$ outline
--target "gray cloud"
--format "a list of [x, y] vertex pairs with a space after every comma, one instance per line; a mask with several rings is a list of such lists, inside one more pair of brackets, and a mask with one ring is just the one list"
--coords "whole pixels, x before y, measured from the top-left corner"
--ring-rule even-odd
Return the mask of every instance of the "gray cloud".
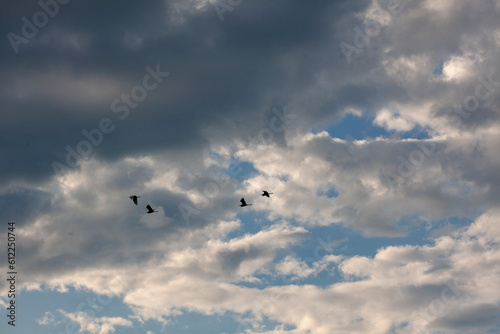
[[[481, 77], [500, 81], [498, 66], [500, 7], [494, 2], [412, 1], [398, 14], [383, 13], [375, 4], [387, 9], [388, 1], [323, 1], [314, 4], [301, 1], [244, 1], [221, 21], [211, 3], [194, 1], [151, 1], [146, 4], [132, 1], [70, 1], [15, 54], [7, 36], [11, 32], [21, 34], [24, 15], [29, 21], [40, 8], [36, 1], [17, 1], [0, 12], [0, 48], [1, 122], [0, 215], [4, 221], [15, 220], [19, 228], [20, 269], [29, 284], [77, 285], [82, 282], [95, 291], [120, 294], [137, 284], [131, 278], [114, 289], [101, 282], [91, 283], [94, 272], [107, 267], [106, 277], [126, 277], [131, 267], [141, 263], [156, 264], [174, 254], [190, 259], [185, 267], [169, 263], [188, 277], [186, 285], [204, 282], [197, 291], [203, 297], [199, 306], [182, 303], [183, 295], [174, 295], [168, 310], [185, 307], [210, 313], [215, 310], [249, 311], [248, 301], [265, 293], [241, 289], [226, 282], [257, 279], [258, 269], [270, 270], [276, 251], [300, 242], [308, 233], [301, 226], [342, 224], [367, 236], [402, 236], [408, 229], [400, 223], [409, 217], [429, 223], [451, 217], [472, 219], [499, 206], [500, 186], [498, 150], [500, 87], [494, 84], [480, 90], [489, 93], [466, 118], [452, 109], [476, 97]], [[237, 217], [239, 196], [258, 196], [258, 191], [272, 188], [278, 195], [269, 202], [254, 201], [253, 212], [263, 213], [272, 225], [285, 218], [297, 225], [239, 239], [226, 236], [236, 228]], [[311, 128], [326, 129], [349, 113], [367, 117], [388, 132], [381, 139], [341, 140], [325, 132], [312, 135]], [[494, 326], [494, 306], [480, 296], [474, 303], [429, 321], [436, 328], [451, 332], [458, 330], [462, 320], [473, 329], [482, 321]], [[55, 176], [52, 162], [66, 163], [67, 147], [75, 150], [86, 137], [81, 131], [96, 129], [104, 118], [109, 118], [115, 130], [103, 135], [101, 144], [93, 145], [90, 156], [63, 176]], [[123, 119], [126, 96], [144, 84], [148, 66], [170, 73]], [[257, 172], [241, 183], [232, 178], [212, 192], [206, 187], [224, 172], [232, 158], [252, 164]], [[356, 45], [356, 29], [378, 21], [381, 29], [348, 63], [339, 45], [343, 42]], [[265, 145], [257, 136], [277, 117], [272, 108], [286, 108], [295, 117]], [[425, 305], [443, 286], [438, 278], [420, 288], [402, 287], [403, 294], [412, 296], [413, 305]], [[453, 259], [434, 259], [414, 275], [446, 275], [455, 269]], [[436, 149], [403, 177], [408, 162], [425, 150], [418, 145], [432, 145]], [[131, 290], [128, 305], [148, 305], [155, 297]], [[172, 273], [151, 269], [151, 281], [161, 292], [163, 279], [172, 279]], [[418, 127], [426, 130], [429, 140], [402, 139], [398, 136]], [[287, 324], [299, 313], [291, 310], [282, 317], [265, 307], [262, 311]], [[359, 275], [356, 257], [345, 261], [346, 274]], [[390, 288], [366, 292], [385, 301], [391, 296]], [[302, 293], [301, 287], [285, 286], [286, 296], [291, 300]], [[367, 323], [352, 327], [340, 324], [335, 328], [346, 331], [372, 328]], [[355, 310], [369, 302], [351, 297], [348, 302]], [[214, 257], [203, 261], [188, 257], [191, 250], [198, 258], [206, 251]], [[179, 204], [194, 209], [187, 223]], [[145, 215], [146, 203], [161, 211], [156, 215]], [[228, 293], [242, 292], [242, 300], [223, 299]], [[137, 207], [127, 198], [133, 193], [142, 196]], [[333, 186], [338, 196], [330, 198], [321, 194]], [[473, 275], [462, 268], [452, 273], [466, 277]], [[170, 293], [178, 290], [173, 278], [166, 290]], [[317, 287], [310, 295], [319, 299], [323, 291]], [[400, 176], [388, 183], [387, 171]], [[323, 321], [313, 317], [311, 331]], [[486, 249], [474, 256], [486, 259]], [[210, 289], [219, 289], [211, 300]], [[151, 311], [164, 316], [160, 308]]]
[[452, 330], [456, 332], [476, 332], [479, 330], [486, 330], [496, 327], [500, 322], [498, 316], [500, 310], [500, 306], [489, 304], [478, 304], [465, 307], [454, 312], [452, 314], [441, 317], [433, 321], [430, 325], [433, 328], [444, 330]]

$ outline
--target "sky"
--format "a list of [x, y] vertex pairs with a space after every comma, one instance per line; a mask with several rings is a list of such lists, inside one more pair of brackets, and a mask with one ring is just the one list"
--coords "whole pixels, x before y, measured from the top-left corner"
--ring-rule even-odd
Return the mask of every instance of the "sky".
[[[165, 0], [137, 1], [21, 0], [2, 4], [0, 12], [0, 141], [0, 254], [0, 281], [1, 333], [90, 334], [130, 333], [283, 334], [414, 334], [500, 333], [500, 66], [500, 0], [356, 0], [321, 1], [277, 0]], [[239, 207], [241, 197], [252, 206]], [[146, 204], [158, 212], [146, 214]], [[135, 206], [129, 196], [140, 196]], [[264, 189], [272, 193], [269, 198], [261, 195]]]

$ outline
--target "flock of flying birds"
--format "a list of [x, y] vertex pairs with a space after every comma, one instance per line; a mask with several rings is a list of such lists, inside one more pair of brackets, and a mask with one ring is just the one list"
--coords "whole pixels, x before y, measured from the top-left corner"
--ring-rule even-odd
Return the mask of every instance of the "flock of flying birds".
[[[132, 195], [128, 197], [133, 201], [134, 205], [138, 205], [138, 198], [140, 198], [140, 196]], [[146, 213], [148, 214], [156, 212], [158, 212], [159, 211], [155, 210], [148, 204], [146, 207], [148, 211]], [[238, 206], [242, 207], [249, 206], [253, 204], [247, 204], [244, 198], [241, 198], [240, 203], [242, 203]], [[270, 198], [270, 195], [274, 193], [270, 192], [269, 192], [265, 190], [261, 190], [264, 192], [260, 195], [263, 196]]]

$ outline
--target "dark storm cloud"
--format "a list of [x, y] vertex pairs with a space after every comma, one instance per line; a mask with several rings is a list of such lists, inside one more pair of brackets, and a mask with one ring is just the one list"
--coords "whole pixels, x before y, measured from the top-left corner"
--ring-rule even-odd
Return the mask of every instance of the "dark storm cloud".
[[[2, 182], [14, 179], [44, 180], [55, 175], [50, 164], [54, 161], [64, 163], [67, 145], [74, 149], [84, 137], [80, 131], [96, 129], [103, 117], [110, 118], [117, 129], [104, 137], [102, 144], [92, 150], [92, 156], [107, 160], [115, 160], [125, 156], [142, 155], [162, 151], [170, 152], [174, 156], [180, 152], [189, 152], [180, 163], [193, 162], [208, 143], [202, 132], [208, 128], [217, 129], [222, 140], [229, 142], [235, 137], [255, 135], [269, 121], [265, 115], [276, 105], [282, 106], [295, 94], [314, 83], [320, 64], [304, 61], [305, 54], [321, 54], [323, 45], [330, 43], [333, 49], [338, 45], [329, 38], [334, 18], [364, 9], [367, 2], [351, 4], [347, 1], [325, 2], [312, 6], [300, 1], [267, 3], [247, 2], [228, 14], [224, 22], [220, 22], [214, 8], [209, 4], [203, 9], [178, 11], [179, 2], [154, 1], [144, 4], [131, 1], [91, 2], [72, 1], [59, 7], [59, 11], [28, 43], [19, 45], [19, 53], [15, 54], [7, 38], [3, 40], [4, 53], [0, 60], [3, 86], [7, 88], [1, 98], [6, 121], [2, 126], [1, 139], [5, 144], [2, 155], [8, 157], [10, 163], [1, 167]], [[146, 66], [157, 67], [171, 74], [155, 89], [122, 122], [111, 110], [111, 103], [142, 83]], [[23, 15], [29, 19], [41, 8], [26, 0], [3, 14], [1, 34], [5, 36], [10, 32], [21, 33]], [[86, 82], [96, 77], [97, 83], [109, 78], [109, 90], [97, 99], [94, 92], [86, 95], [73, 86], [77, 82]], [[58, 94], [62, 85], [68, 89], [67, 100]], [[50, 75], [63, 78], [59, 84]], [[113, 87], [113, 82], [120, 83], [119, 87]], [[26, 92], [28, 86], [35, 88]]]
[[9, 192], [0, 196], [0, 219], [3, 221], [16, 221], [17, 225], [21, 227], [27, 222], [35, 218], [38, 214], [42, 214], [50, 211], [53, 194], [43, 191], [39, 191], [32, 189], [19, 188], [14, 191]]

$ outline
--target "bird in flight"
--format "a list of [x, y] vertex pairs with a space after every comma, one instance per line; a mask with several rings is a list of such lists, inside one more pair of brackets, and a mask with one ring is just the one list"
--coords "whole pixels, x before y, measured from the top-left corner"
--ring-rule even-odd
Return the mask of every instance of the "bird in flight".
[[138, 198], [140, 198], [140, 196], [133, 195], [128, 197], [133, 201], [135, 205], [138, 205]]
[[253, 205], [251, 204], [247, 204], [244, 198], [241, 198], [240, 203], [241, 201], [241, 205], [240, 205], [241, 207]]
[[268, 191], [264, 190], [262, 190], [263, 192], [262, 196], [265, 196], [269, 198], [271, 197], [269, 195], [274, 193], [269, 193]]
[[146, 207], [148, 210], [149, 211], [145, 213], [149, 214], [154, 212], [158, 212], [158, 211], [151, 209], [153, 208], [149, 205], [146, 206]]

